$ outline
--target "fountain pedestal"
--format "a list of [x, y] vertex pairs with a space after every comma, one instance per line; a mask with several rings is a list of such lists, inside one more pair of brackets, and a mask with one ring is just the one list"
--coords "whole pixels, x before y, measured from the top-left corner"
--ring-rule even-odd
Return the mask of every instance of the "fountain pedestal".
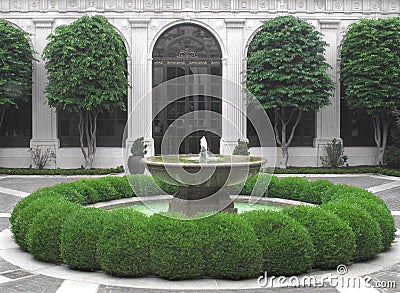
[[234, 204], [229, 195], [229, 193], [224, 190], [218, 188], [214, 188], [191, 186], [186, 187], [180, 186], [177, 192], [172, 200], [169, 205], [169, 211], [179, 212], [191, 217], [199, 213], [204, 213], [221, 212], [237, 213], [237, 208], [234, 207]]

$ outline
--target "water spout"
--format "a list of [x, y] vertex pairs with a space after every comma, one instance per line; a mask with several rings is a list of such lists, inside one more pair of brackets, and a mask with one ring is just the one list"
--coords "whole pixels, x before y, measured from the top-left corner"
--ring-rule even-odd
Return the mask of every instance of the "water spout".
[[202, 163], [206, 162], [208, 159], [208, 147], [206, 138], [203, 136], [200, 140], [200, 147], [199, 162]]

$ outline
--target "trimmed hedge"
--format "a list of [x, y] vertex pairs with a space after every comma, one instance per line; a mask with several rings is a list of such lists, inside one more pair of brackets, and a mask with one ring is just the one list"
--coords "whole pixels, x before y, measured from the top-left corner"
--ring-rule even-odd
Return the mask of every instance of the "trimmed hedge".
[[152, 272], [158, 276], [172, 280], [181, 279], [187, 279], [200, 277], [204, 276], [205, 268], [205, 261], [202, 249], [203, 245], [199, 226], [193, 221], [183, 220], [167, 217], [161, 214], [153, 214], [150, 218], [149, 228], [151, 232], [150, 251], [150, 256]]
[[[283, 213], [260, 211], [249, 212], [240, 216], [222, 213], [203, 219], [188, 221], [167, 218], [157, 215], [148, 218], [144, 214], [128, 209], [115, 210], [110, 212], [81, 207], [85, 204], [126, 197], [135, 196], [130, 183], [143, 195], [159, 195], [160, 189], [150, 176], [129, 174], [130, 182], [124, 177], [105, 177], [91, 180], [85, 179], [40, 189], [17, 203], [10, 219], [15, 239], [22, 249], [27, 249], [38, 259], [54, 262], [64, 262], [73, 268], [88, 270], [101, 269], [110, 274], [121, 276], [137, 276], [153, 274], [170, 279], [183, 279], [207, 276], [228, 279], [240, 279], [258, 276], [265, 270], [276, 275], [290, 275], [306, 272], [310, 267], [329, 268], [348, 263], [351, 259], [360, 260], [372, 258], [378, 251], [389, 249], [394, 238], [395, 229], [394, 220], [383, 201], [371, 193], [355, 187], [336, 185], [324, 180], [309, 182], [301, 178], [289, 178], [279, 179], [268, 174], [258, 174], [260, 182], [271, 181], [264, 196], [296, 199], [316, 203], [325, 202], [321, 207], [293, 207], [285, 209]], [[250, 194], [258, 177], [248, 179], [241, 192]], [[173, 194], [175, 187], [166, 184], [163, 188]], [[379, 247], [379, 237], [382, 243]]]
[[281, 212], [267, 211], [251, 211], [240, 214], [252, 227], [257, 237], [260, 246], [263, 252], [264, 271], [267, 271], [269, 275], [281, 276], [282, 275], [290, 276], [300, 274], [306, 272], [312, 268], [315, 256], [315, 251], [313, 243], [306, 229], [296, 221]]
[[127, 208], [110, 211], [104, 223], [104, 227], [99, 239], [97, 246], [97, 259], [103, 271], [109, 274], [117, 276], [141, 276], [149, 273], [150, 251], [150, 238], [151, 232], [149, 228], [149, 224], [148, 217], [142, 213]]
[[344, 184], [340, 184], [338, 185], [334, 185], [334, 187], [327, 190], [322, 196], [322, 202], [325, 203], [343, 198], [350, 196], [353, 197], [357, 197], [361, 199], [361, 200], [366, 199], [373, 201], [377, 204], [387, 208], [385, 203], [383, 200], [372, 193], [366, 190], [357, 187], [345, 185]]
[[61, 256], [64, 262], [70, 267], [74, 269], [78, 269], [88, 271], [93, 271], [101, 269], [96, 257], [97, 242], [99, 241], [101, 233], [103, 229], [103, 223], [107, 214], [107, 211], [101, 209], [91, 208], [82, 208], [74, 210], [66, 219], [61, 234], [61, 242], [60, 246], [61, 250]]
[[238, 280], [239, 279], [250, 278], [259, 276], [263, 271], [262, 247], [260, 246], [255, 233], [250, 224], [241, 217], [227, 213], [218, 213], [206, 218], [196, 220], [201, 230], [202, 240], [202, 247], [206, 264], [206, 274], [211, 277], [217, 278]]
[[28, 232], [27, 237], [28, 250], [36, 259], [51, 262], [62, 262], [62, 259], [60, 251], [61, 234], [66, 218], [76, 209], [82, 209], [82, 207], [74, 203], [65, 200], [61, 200], [54, 203], [41, 211], [34, 220]]
[[11, 228], [14, 238], [15, 242], [19, 245], [22, 250], [28, 251], [27, 236], [32, 225], [34, 221], [40, 212], [48, 208], [57, 202], [64, 201], [62, 195], [55, 195], [51, 193], [46, 193], [47, 195], [46, 197], [44, 192], [40, 194], [44, 196], [42, 196], [23, 208], [19, 209], [18, 212], [13, 213], [15, 215]]
[[391, 247], [392, 243], [395, 238], [395, 234], [396, 230], [394, 219], [387, 207], [377, 204], [373, 200], [361, 198], [356, 196], [348, 196], [340, 199], [337, 201], [347, 203], [353, 205], [359, 206], [368, 212], [377, 222], [380, 228], [382, 241], [381, 251], [386, 251]]
[[359, 261], [371, 259], [380, 251], [382, 243], [381, 231], [377, 221], [367, 212], [365, 210], [358, 206], [339, 201], [336, 201], [320, 206], [325, 210], [332, 212], [349, 225], [354, 233], [356, 242], [356, 251], [352, 258], [353, 261]]
[[313, 242], [316, 252], [314, 268], [328, 269], [335, 268], [341, 264], [348, 264], [354, 255], [356, 245], [354, 233], [347, 223], [336, 216], [332, 213], [326, 211], [319, 207], [298, 206], [284, 209], [283, 212], [296, 220], [307, 229], [310, 236]]
[[67, 175], [65, 176], [72, 175], [104, 175], [116, 173], [123, 173], [124, 171], [123, 165], [117, 168], [97, 169], [62, 169], [58, 168], [54, 169], [42, 169], [42, 170], [30, 168], [29, 169], [15, 168], [0, 168], [0, 174], [9, 175]]

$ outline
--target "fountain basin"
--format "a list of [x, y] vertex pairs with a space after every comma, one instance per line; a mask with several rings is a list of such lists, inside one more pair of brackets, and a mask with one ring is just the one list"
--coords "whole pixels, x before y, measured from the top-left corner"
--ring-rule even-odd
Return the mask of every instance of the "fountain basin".
[[236, 213], [237, 211], [225, 188], [226, 187], [243, 183], [249, 178], [257, 174], [265, 160], [259, 157], [240, 156], [213, 155], [205, 162], [199, 162], [199, 156], [191, 155], [164, 155], [144, 158], [142, 161], [152, 176], [165, 183], [178, 186], [178, 190], [169, 206], [169, 210], [182, 213], [190, 217], [200, 212], [216, 212], [223, 211]]
[[178, 186], [192, 186], [208, 188], [220, 188], [223, 186], [232, 186], [243, 182], [257, 174], [265, 160], [259, 157], [245, 156], [239, 156], [213, 155], [209, 161], [205, 163], [198, 163], [198, 156], [192, 155], [165, 155], [163, 156], [155, 156], [142, 159], [143, 163], [149, 171], [152, 176], [163, 182]]

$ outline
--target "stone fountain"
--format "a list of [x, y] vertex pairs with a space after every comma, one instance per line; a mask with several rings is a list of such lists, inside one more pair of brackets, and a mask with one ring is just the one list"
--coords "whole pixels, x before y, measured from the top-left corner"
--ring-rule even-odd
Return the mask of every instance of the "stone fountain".
[[234, 213], [237, 212], [227, 191], [227, 187], [243, 183], [249, 178], [257, 174], [265, 160], [259, 157], [230, 155], [214, 155], [208, 152], [207, 142], [204, 136], [200, 142], [200, 153], [198, 156], [192, 155], [168, 155], [148, 157], [143, 159], [144, 164], [152, 176], [163, 182], [177, 186], [178, 190], [173, 196], [173, 198], [169, 205], [169, 210], [182, 213], [190, 217], [200, 212], [217, 212], [222, 211]]

